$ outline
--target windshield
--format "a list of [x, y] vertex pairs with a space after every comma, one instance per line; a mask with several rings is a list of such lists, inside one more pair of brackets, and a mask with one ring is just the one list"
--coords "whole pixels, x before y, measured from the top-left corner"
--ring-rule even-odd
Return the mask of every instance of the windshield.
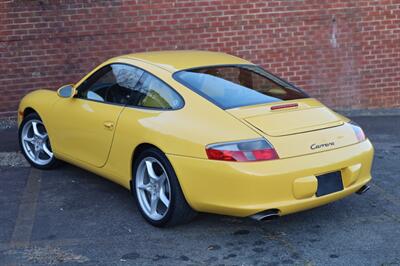
[[224, 109], [236, 108], [237, 107], [244, 106], [298, 99], [309, 97], [304, 92], [290, 84], [276, 77], [257, 66], [251, 65], [231, 65], [229, 66], [213, 66], [181, 71], [175, 73], [174, 78], [181, 83], [220, 107]]

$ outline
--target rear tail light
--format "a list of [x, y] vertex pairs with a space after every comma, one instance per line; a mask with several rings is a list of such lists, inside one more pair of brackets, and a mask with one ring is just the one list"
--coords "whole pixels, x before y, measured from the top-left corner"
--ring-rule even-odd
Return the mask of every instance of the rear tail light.
[[278, 154], [270, 143], [263, 139], [259, 139], [255, 140], [251, 140], [235, 142], [229, 142], [225, 143], [208, 145], [206, 148], [206, 152], [209, 159], [215, 160], [244, 162], [270, 160], [279, 159]]
[[364, 141], [366, 138], [365, 134], [361, 127], [359, 125], [352, 121], [349, 122], [349, 123], [351, 126], [359, 142]]

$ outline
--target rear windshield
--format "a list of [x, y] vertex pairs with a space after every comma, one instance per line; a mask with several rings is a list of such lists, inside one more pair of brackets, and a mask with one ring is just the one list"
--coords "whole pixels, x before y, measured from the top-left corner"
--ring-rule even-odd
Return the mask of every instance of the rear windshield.
[[304, 92], [290, 84], [276, 77], [259, 67], [251, 65], [232, 65], [230, 66], [218, 66], [204, 67], [195, 69], [179, 71], [174, 74], [174, 78], [179, 82], [196, 92], [215, 104], [224, 109], [236, 108], [237, 107], [276, 102], [305, 98], [309, 97]]

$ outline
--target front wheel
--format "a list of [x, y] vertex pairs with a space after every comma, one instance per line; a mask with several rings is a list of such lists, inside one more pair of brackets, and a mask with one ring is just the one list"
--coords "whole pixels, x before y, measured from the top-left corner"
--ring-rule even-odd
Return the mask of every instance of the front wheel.
[[33, 113], [26, 116], [23, 120], [19, 128], [19, 142], [21, 150], [24, 156], [29, 163], [34, 167], [40, 169], [50, 169], [55, 167], [58, 162], [54, 155], [52, 151], [48, 134], [46, 129], [42, 121], [38, 115]]
[[171, 226], [188, 222], [194, 217], [196, 213], [188, 204], [183, 194], [174, 170], [166, 157], [162, 152], [154, 148], [150, 148], [141, 153], [135, 162], [133, 172], [135, 176], [132, 185], [132, 189], [135, 195], [137, 205], [143, 217], [151, 224], [158, 227]]

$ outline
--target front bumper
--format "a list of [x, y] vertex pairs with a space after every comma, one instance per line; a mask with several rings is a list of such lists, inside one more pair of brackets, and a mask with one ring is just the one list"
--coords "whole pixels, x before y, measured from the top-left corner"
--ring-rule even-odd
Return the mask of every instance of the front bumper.
[[[291, 158], [259, 162], [227, 162], [193, 158], [174, 155], [167, 155], [176, 172], [185, 197], [192, 208], [198, 211], [244, 217], [269, 209], [279, 209], [279, 215], [283, 215], [319, 206], [345, 197], [355, 192], [371, 180], [371, 169], [374, 151], [371, 143], [367, 140], [357, 144], [333, 150]], [[341, 170], [344, 189], [338, 192], [319, 197], [315, 196], [317, 186], [316, 175], [332, 172]]]

